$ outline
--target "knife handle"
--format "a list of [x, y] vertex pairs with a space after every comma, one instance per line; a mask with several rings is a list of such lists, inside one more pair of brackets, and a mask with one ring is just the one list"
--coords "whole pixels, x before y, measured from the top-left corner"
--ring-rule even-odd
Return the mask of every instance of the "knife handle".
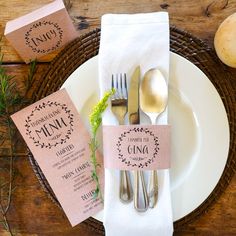
[[149, 194], [148, 192], [149, 198], [149, 206], [150, 208], [154, 208], [157, 202], [158, 196], [158, 181], [157, 172], [156, 170], [152, 170], [151, 173], [149, 184]]
[[124, 170], [120, 170], [120, 200], [125, 203], [127, 203], [131, 201], [132, 201], [133, 197], [132, 187], [131, 185], [130, 176], [128, 172], [129, 171]]
[[143, 171], [137, 170], [139, 171], [134, 171], [134, 206], [137, 211], [142, 212], [146, 211], [148, 208], [148, 198], [146, 186], [144, 178]]

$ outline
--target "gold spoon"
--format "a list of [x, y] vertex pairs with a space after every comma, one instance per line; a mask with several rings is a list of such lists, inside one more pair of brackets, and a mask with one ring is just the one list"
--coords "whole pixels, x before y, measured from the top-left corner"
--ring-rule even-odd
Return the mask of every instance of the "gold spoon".
[[[163, 75], [158, 68], [154, 68], [146, 72], [140, 86], [140, 107], [143, 111], [150, 118], [152, 125], [156, 124], [157, 117], [165, 110], [167, 104], [168, 96], [168, 87], [165, 79]], [[157, 202], [158, 194], [158, 184], [157, 171], [153, 170], [150, 175], [148, 192], [149, 202], [149, 207], [154, 208]]]

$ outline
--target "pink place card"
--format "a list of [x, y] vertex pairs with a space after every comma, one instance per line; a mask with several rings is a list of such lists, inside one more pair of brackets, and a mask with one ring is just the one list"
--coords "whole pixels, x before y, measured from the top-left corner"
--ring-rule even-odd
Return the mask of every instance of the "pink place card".
[[74, 39], [78, 36], [78, 35], [69, 16], [62, 0], [56, 0], [49, 4], [48, 4], [43, 7], [28, 14], [7, 22], [4, 33], [6, 38], [7, 38], [25, 62], [28, 63], [32, 60], [37, 59], [58, 49]]
[[[91, 176], [92, 174], [92, 168], [90, 160], [90, 154], [89, 145], [90, 137], [77, 111], [65, 89], [62, 89], [12, 115], [13, 120], [23, 137], [48, 181], [69, 220], [72, 226], [74, 226], [89, 217], [93, 215], [103, 208], [103, 204], [99, 198], [94, 198], [94, 193], [96, 186], [94, 181]], [[104, 185], [103, 167], [100, 167], [99, 178], [102, 185]], [[99, 162], [102, 166], [102, 157], [98, 156]]]
[[121, 126], [103, 126], [103, 143], [104, 165], [107, 168], [113, 169], [132, 170], [145, 170], [166, 169], [170, 168], [170, 125], [123, 125]]

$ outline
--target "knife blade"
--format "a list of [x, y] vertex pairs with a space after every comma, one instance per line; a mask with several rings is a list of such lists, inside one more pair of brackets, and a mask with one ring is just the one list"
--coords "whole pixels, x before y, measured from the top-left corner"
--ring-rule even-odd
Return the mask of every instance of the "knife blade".
[[139, 124], [139, 89], [140, 71], [140, 66], [137, 66], [135, 70], [132, 75], [129, 88], [128, 95], [128, 111], [129, 123], [132, 124]]
[[[137, 66], [131, 78], [130, 85], [128, 93], [128, 110], [129, 124], [138, 124], [140, 123], [139, 110], [139, 96], [140, 66]], [[134, 207], [137, 211], [142, 212], [146, 211], [148, 208], [148, 198], [146, 186], [144, 178], [143, 171], [137, 170], [139, 171], [134, 171]]]

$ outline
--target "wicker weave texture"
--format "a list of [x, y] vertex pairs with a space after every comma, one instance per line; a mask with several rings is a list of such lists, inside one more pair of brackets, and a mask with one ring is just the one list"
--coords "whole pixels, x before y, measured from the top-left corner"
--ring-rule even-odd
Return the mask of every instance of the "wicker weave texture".
[[[170, 28], [170, 45], [171, 51], [183, 56], [201, 69], [211, 81], [217, 90], [224, 104], [227, 114], [230, 126], [230, 145], [228, 159], [223, 173], [219, 182], [208, 198], [196, 209], [183, 218], [174, 223], [175, 229], [180, 229], [206, 211], [209, 206], [214, 203], [227, 186], [236, 170], [235, 150], [236, 142], [235, 136], [236, 132], [236, 117], [235, 85], [231, 75], [226, 69], [226, 67], [217, 59], [215, 52], [199, 39], [184, 31], [180, 30], [172, 26]], [[41, 87], [40, 85], [34, 93], [33, 101], [37, 101], [46, 96], [58, 90], [73, 71], [89, 59], [98, 54], [100, 39], [100, 29], [97, 29], [76, 39], [67, 46], [53, 61], [42, 79]], [[44, 175], [30, 152], [29, 153], [29, 158], [34, 171], [43, 187], [53, 201], [60, 207], [60, 206]], [[104, 229], [102, 223], [92, 218], [90, 218], [83, 222], [94, 231], [96, 231], [98, 235], [104, 235]]]

